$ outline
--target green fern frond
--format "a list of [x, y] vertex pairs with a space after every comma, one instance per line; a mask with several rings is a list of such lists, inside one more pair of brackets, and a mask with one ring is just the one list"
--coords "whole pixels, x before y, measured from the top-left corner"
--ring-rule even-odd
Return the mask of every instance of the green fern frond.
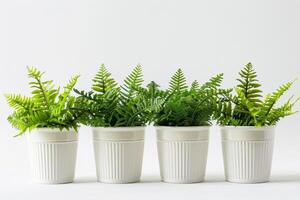
[[80, 76], [78, 75], [72, 77], [71, 78], [64, 88], [64, 90], [61, 96], [64, 98], [62, 99], [67, 99], [68, 96], [70, 96], [70, 94], [75, 86]]
[[63, 94], [59, 95], [59, 101], [58, 105], [53, 105], [51, 108], [51, 114], [55, 115], [56, 116], [60, 116], [62, 111], [64, 111], [65, 108], [69, 106], [72, 106], [73, 101], [71, 101], [72, 97], [71, 99], [70, 95], [78, 80], [80, 76], [79, 75], [71, 77], [71, 78], [67, 84], [64, 88]]
[[206, 126], [211, 124], [214, 117], [215, 119], [214, 113], [217, 108], [217, 102], [216, 94], [218, 93], [220, 84], [222, 80], [223, 75], [221, 74], [215, 77], [211, 78], [208, 82], [201, 86], [199, 84], [196, 80], [193, 82], [190, 90], [187, 90], [186, 82], [183, 74], [180, 68], [174, 75], [171, 79], [170, 86], [167, 95], [167, 97], [163, 103], [162, 109], [159, 110], [154, 119], [154, 124], [162, 126]]
[[270, 111], [266, 118], [268, 125], [275, 125], [280, 119], [294, 114], [298, 112], [297, 111], [293, 111], [293, 108], [295, 105], [300, 99], [300, 97], [293, 101], [292, 102], [293, 98], [292, 96], [288, 101], [281, 106], [281, 107], [273, 109]]
[[281, 86], [274, 92], [266, 96], [264, 101], [261, 100], [262, 94], [261, 96], [262, 91], [259, 89], [261, 85], [258, 83], [256, 72], [254, 71], [251, 63], [248, 63], [242, 71], [238, 74], [242, 77], [237, 79], [239, 83], [236, 89], [236, 95], [218, 95], [218, 104], [215, 115], [217, 120], [218, 124], [224, 125], [239, 126], [256, 126], [258, 127], [263, 126], [274, 125], [282, 118], [294, 114], [293, 108], [299, 100], [298, 98], [293, 102], [291, 98], [279, 108], [274, 107], [276, 104], [285, 93], [285, 92], [291, 88], [293, 82], [289, 82]]
[[182, 69], [179, 68], [171, 78], [170, 82], [169, 83], [169, 91], [172, 93], [177, 92], [181, 92], [187, 89], [188, 87], [187, 82], [186, 84], [186, 79], [182, 70]]
[[200, 89], [200, 85], [198, 81], [196, 80], [194, 80], [191, 85], [190, 91], [191, 90], [192, 91], [196, 91]]
[[75, 97], [69, 96], [78, 79], [78, 76], [72, 77], [68, 84], [65, 86], [64, 91], [60, 96], [59, 93], [59, 88], [55, 89], [54, 86], [53, 81], [43, 81], [42, 77], [44, 73], [33, 67], [28, 67], [28, 74], [29, 78], [34, 79], [29, 84], [32, 90], [32, 97], [26, 97], [16, 94], [6, 95], [7, 102], [15, 111], [7, 118], [11, 125], [19, 130], [19, 134], [17, 136], [24, 134], [26, 131], [30, 131], [36, 128], [51, 128], [68, 129], [73, 128], [76, 130], [78, 125], [78, 121], [76, 118], [77, 113], [72, 109], [75, 103]]
[[201, 90], [209, 89], [213, 89], [215, 90], [220, 87], [223, 80], [223, 79], [224, 74], [223, 73], [219, 73], [221, 74], [218, 74], [215, 76], [211, 78], [205, 83], [201, 86]]
[[224, 100], [220, 100], [222, 101], [217, 102], [217, 104], [215, 108], [214, 115], [214, 119], [216, 119], [218, 124], [226, 125], [229, 124], [232, 118], [233, 114], [232, 103], [230, 101]]
[[67, 84], [64, 88], [64, 90], [62, 94], [61, 93], [60, 98], [59, 107], [63, 108], [67, 102], [69, 97], [70, 97], [70, 95], [74, 88], [80, 76], [78, 75], [76, 76], [71, 77], [71, 78]]
[[146, 88], [140, 88], [138, 98], [138, 108], [143, 111], [141, 114], [142, 118], [143, 118], [148, 122], [152, 122], [158, 112], [160, 112], [163, 108], [164, 102], [165, 104], [167, 97], [168, 99], [168, 93], [162, 90], [161, 90], [159, 85], [153, 81], [151, 81], [147, 86]]
[[34, 79], [35, 80], [29, 83], [29, 84], [32, 89], [33, 89], [32, 93], [32, 97], [36, 103], [40, 107], [44, 107], [48, 109], [50, 112], [50, 105], [54, 103], [56, 98], [59, 94], [59, 90], [55, 89], [54, 88], [53, 82], [52, 80], [48, 81], [42, 81], [42, 76], [44, 73], [33, 67], [28, 67], [28, 74], [30, 78]]
[[111, 74], [106, 68], [104, 64], [102, 64], [99, 69], [98, 73], [96, 75], [93, 80], [93, 83], [92, 90], [101, 94], [103, 94], [112, 89], [114, 89], [118, 86], [117, 85], [116, 81], [112, 78]]
[[[236, 111], [238, 111], [243, 114], [249, 115], [253, 118], [246, 124], [250, 125], [252, 123], [257, 124], [257, 115], [260, 111], [261, 110], [257, 107], [256, 107], [254, 103], [249, 100], [245, 95], [243, 91], [239, 88], [236, 88], [236, 92], [238, 96], [239, 100], [241, 103], [241, 105], [237, 107], [236, 106]], [[249, 119], [245, 121], [247, 121], [250, 119], [248, 118]], [[253, 119], [253, 123], [252, 121]]]
[[120, 87], [122, 88], [121, 92], [122, 100], [123, 101], [125, 102], [131, 99], [138, 89], [142, 86], [143, 80], [142, 68], [141, 65], [137, 65], [133, 70], [126, 78], [124, 81], [124, 84]]
[[264, 118], [261, 120], [263, 120], [268, 116], [270, 112], [273, 108], [274, 106], [284, 94], [284, 93], [290, 89], [293, 84], [293, 82], [287, 82], [279, 87], [276, 91], [272, 93], [267, 95], [265, 100], [264, 101], [262, 105], [262, 109], [260, 115]]
[[245, 98], [246, 98], [257, 106], [257, 105], [261, 104], [261, 100], [260, 99], [262, 91], [259, 89], [261, 85], [259, 83], [257, 79], [257, 75], [253, 68], [252, 64], [250, 63], [248, 63], [243, 70], [240, 71], [239, 74], [241, 78], [240, 78], [236, 80], [240, 82], [241, 83], [236, 86], [239, 88], [240, 88], [242, 93], [244, 93]]
[[23, 116], [27, 114], [23, 112], [20, 112], [16, 111], [12, 113], [7, 119], [8, 121], [12, 126], [13, 127], [19, 130], [19, 134], [17, 135], [20, 135], [26, 132], [27, 128], [28, 128], [28, 124], [26, 123], [28, 123], [26, 119], [27, 118]]
[[27, 97], [17, 94], [7, 94], [9, 95], [5, 95], [7, 101], [10, 107], [11, 107], [17, 111], [17, 112], [24, 111], [24, 110], [29, 112], [34, 106], [34, 103], [31, 98]]
[[82, 91], [77, 90], [79, 89], [73, 89], [74, 92], [79, 95], [78, 99], [83, 100], [93, 101], [97, 103], [101, 103], [99, 102], [100, 100], [101, 99], [96, 97], [98, 97], [98, 95], [94, 95], [96, 94], [92, 91], [88, 92]]
[[29, 66], [27, 67], [28, 73], [29, 78], [32, 78], [38, 80], [36, 79], [41, 79], [42, 75], [43, 77], [44, 72], [39, 71], [38, 69], [32, 66]]

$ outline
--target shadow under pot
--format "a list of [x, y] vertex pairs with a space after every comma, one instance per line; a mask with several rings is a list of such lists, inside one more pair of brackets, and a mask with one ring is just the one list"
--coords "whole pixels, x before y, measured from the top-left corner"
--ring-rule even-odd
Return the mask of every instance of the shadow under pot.
[[145, 127], [120, 127], [112, 128], [93, 128], [93, 137], [95, 160], [96, 164], [97, 180], [104, 183], [113, 183], [118, 184], [139, 182], [141, 175], [143, 158], [144, 146], [144, 137]]
[[28, 148], [30, 157], [31, 169], [32, 178], [33, 182], [47, 184], [56, 184], [69, 183], [73, 182], [74, 178], [76, 161], [77, 151], [78, 134], [73, 130], [68, 131], [64, 130], [62, 131], [58, 129], [39, 128], [26, 135], [28, 138]]
[[244, 127], [221, 127], [222, 141], [223, 156], [225, 175], [227, 181], [237, 183], [259, 183], [268, 182], [270, 178], [273, 151], [274, 137], [274, 127], [252, 127], [248, 126]]
[[195, 183], [204, 181], [206, 168], [208, 148], [209, 134], [209, 127], [157, 127], [157, 140], [158, 154], [160, 166], [160, 170], [161, 178], [163, 182], [174, 183]]

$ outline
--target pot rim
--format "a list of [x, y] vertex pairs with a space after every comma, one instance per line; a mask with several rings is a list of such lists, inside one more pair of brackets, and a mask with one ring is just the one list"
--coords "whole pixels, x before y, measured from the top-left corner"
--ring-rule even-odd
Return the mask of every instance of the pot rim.
[[74, 129], [66, 130], [61, 130], [57, 128], [52, 128], [54, 129], [48, 128], [39, 128], [32, 130], [27, 136], [28, 140], [34, 142], [32, 141], [41, 142], [47, 142], [51, 143], [56, 142], [62, 143], [60, 142], [77, 142], [78, 140], [78, 131], [77, 133]]
[[255, 126], [220, 126], [221, 129], [237, 129], [248, 130], [246, 129], [255, 130], [261, 130], [268, 129], [272, 129], [276, 128], [275, 124], [274, 126], [263, 126], [259, 127]]
[[112, 131], [120, 132], [124, 131], [128, 132], [126, 131], [140, 131], [145, 130], [146, 126], [135, 126], [133, 127], [90, 127], [94, 130]]
[[65, 129], [65, 128], [61, 130], [62, 129], [56, 128], [36, 128], [28, 132], [30, 135], [30, 133], [38, 131], [39, 132], [53, 132], [51, 131], [56, 132], [66, 133], [69, 132], [73, 132], [77, 133], [77, 131], [75, 129], [71, 128], [69, 130]]
[[226, 127], [221, 127], [221, 133], [223, 142], [224, 141], [228, 140], [247, 141], [265, 141], [274, 140], [275, 134], [275, 127], [273, 126], [265, 126], [261, 127], [249, 126], [239, 126], [235, 127], [233, 126], [230, 126]]
[[209, 138], [210, 126], [201, 126], [181, 127], [174, 127], [162, 126], [160, 127], [156, 127], [157, 136], [157, 140], [160, 141], [207, 141]]
[[192, 130], [206, 130], [211, 128], [211, 126], [153, 126], [157, 129], [174, 129], [183, 130], [187, 129]]
[[140, 141], [144, 140], [145, 131], [145, 127], [93, 127], [92, 130], [93, 134], [93, 138], [94, 140], [105, 141]]

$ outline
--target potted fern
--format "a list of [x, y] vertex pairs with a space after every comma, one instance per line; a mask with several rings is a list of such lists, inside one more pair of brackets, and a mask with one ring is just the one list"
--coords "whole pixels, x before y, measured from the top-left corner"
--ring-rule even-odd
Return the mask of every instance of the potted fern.
[[140, 179], [142, 166], [144, 143], [144, 132], [145, 126], [148, 120], [144, 113], [145, 108], [141, 102], [142, 98], [138, 91], [142, 86], [142, 69], [139, 64], [128, 76], [125, 80], [124, 85], [119, 86], [103, 64], [93, 80], [92, 91], [88, 92], [75, 90], [79, 95], [78, 100], [79, 105], [77, 109], [85, 113], [80, 119], [81, 123], [92, 127], [93, 133], [93, 139], [97, 176], [99, 182], [110, 183], [129, 183], [138, 182]]
[[201, 86], [195, 80], [189, 89], [182, 70], [178, 69], [176, 73], [171, 77], [169, 89], [157, 95], [156, 100], [159, 106], [153, 120], [157, 130], [157, 137], [158, 153], [160, 165], [160, 169], [162, 181], [172, 183], [192, 183], [204, 181], [208, 148], [209, 130], [216, 105], [216, 97], [220, 84], [222, 80], [223, 74], [217, 75]]
[[71, 109], [75, 103], [75, 97], [69, 95], [77, 81], [78, 76], [72, 77], [62, 93], [57, 89], [54, 88], [53, 81], [46, 81], [42, 80], [43, 73], [33, 67], [28, 67], [28, 77], [33, 80], [29, 84], [32, 90], [32, 96], [28, 97], [16, 94], [10, 94], [6, 96], [8, 103], [15, 111], [7, 118], [14, 128], [19, 129], [19, 134], [16, 136], [20, 136], [27, 132], [31, 132], [27, 134], [33, 181], [40, 183], [46, 183], [51, 184], [72, 182], [74, 178], [78, 138], [77, 131], [78, 126], [77, 119], [80, 113]]
[[279, 87], [276, 91], [268, 95], [262, 100], [262, 95], [261, 86], [257, 79], [257, 75], [253, 68], [252, 64], [249, 62], [239, 74], [240, 78], [237, 79], [239, 83], [235, 89], [236, 95], [230, 93], [226, 94], [220, 98], [220, 102], [216, 114], [216, 118], [221, 127], [224, 163], [226, 180], [231, 182], [242, 183], [256, 183], [267, 182], [270, 176], [273, 150], [275, 125], [282, 118], [294, 114], [293, 108], [295, 104], [299, 99], [293, 100], [292, 96], [281, 106], [275, 108], [276, 104], [286, 91], [292, 86], [293, 82], [288, 82]]

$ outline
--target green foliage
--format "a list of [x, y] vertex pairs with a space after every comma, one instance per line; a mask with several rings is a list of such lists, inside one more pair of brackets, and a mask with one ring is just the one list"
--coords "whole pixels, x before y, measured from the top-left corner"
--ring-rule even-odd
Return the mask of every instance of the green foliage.
[[184, 75], [182, 70], [180, 69], [179, 68], [176, 72], [171, 78], [169, 85], [169, 89], [170, 93], [181, 92], [187, 89], [188, 87], [186, 81], [186, 79]]
[[238, 80], [240, 84], [237, 85], [237, 88], [239, 88], [241, 94], [243, 94], [246, 99], [250, 102], [254, 104], [255, 106], [259, 106], [261, 104], [261, 100], [258, 98], [262, 97], [261, 93], [263, 92], [259, 89], [261, 86], [258, 81], [256, 72], [255, 72], [251, 63], [248, 63], [245, 67], [244, 69], [239, 72], [240, 78], [236, 80]]
[[33, 67], [28, 67], [28, 77], [33, 80], [29, 84], [32, 91], [32, 97], [27, 97], [17, 94], [10, 94], [6, 95], [7, 102], [15, 111], [8, 117], [8, 121], [12, 124], [12, 126], [20, 130], [18, 136], [23, 134], [27, 131], [37, 128], [50, 128], [69, 129], [73, 128], [73, 129], [77, 130], [78, 125], [77, 120], [82, 113], [76, 112], [72, 109], [75, 103], [75, 97], [70, 95], [79, 77], [80, 76], [75, 76], [71, 78], [67, 85], [64, 87], [64, 91], [60, 94], [60, 88], [56, 89], [54, 86], [53, 81], [46, 81], [42, 80], [43, 73], [37, 69]]
[[157, 116], [157, 112], [158, 114], [163, 108], [163, 107], [170, 96], [168, 91], [161, 90], [159, 85], [157, 84], [153, 81], [151, 81], [147, 86], [146, 88], [140, 88], [138, 92], [139, 92], [140, 102], [143, 106], [144, 110], [144, 116], [146, 120], [150, 123], [156, 120]]
[[207, 89], [209, 90], [213, 89], [214, 91], [218, 90], [222, 82], [224, 74], [222, 73], [220, 74], [218, 74], [210, 79], [208, 80], [210, 81], [208, 81], [202, 85], [200, 89], [203, 90]]
[[98, 72], [93, 80], [93, 84], [94, 83], [92, 87], [93, 91], [97, 92], [101, 94], [103, 94], [107, 92], [108, 91], [115, 89], [117, 86], [117, 84], [115, 80], [111, 77], [111, 73], [108, 72], [104, 64], [102, 64]]
[[220, 74], [212, 78], [201, 86], [197, 81], [193, 82], [190, 88], [188, 88], [184, 74], [180, 68], [171, 78], [170, 83], [169, 90], [155, 96], [161, 100], [159, 104], [157, 104], [159, 109], [156, 109], [156, 113], [154, 117], [153, 116], [154, 125], [163, 126], [203, 126], [210, 125], [214, 115], [214, 111], [217, 105], [217, 100], [216, 96], [218, 96], [220, 83], [221, 83], [223, 78], [223, 74]]
[[256, 72], [254, 71], [251, 63], [248, 63], [243, 70], [239, 74], [241, 78], [237, 79], [239, 83], [236, 88], [236, 95], [234, 95], [229, 91], [223, 93], [223, 96], [220, 96], [218, 101], [219, 101], [217, 108], [216, 116], [218, 123], [222, 125], [243, 126], [271, 126], [276, 124], [280, 119], [290, 115], [294, 114], [293, 108], [299, 99], [293, 100], [292, 96], [285, 104], [278, 108], [275, 107], [276, 104], [284, 94], [284, 93], [290, 89], [294, 82], [289, 82], [279, 87], [276, 91], [272, 93], [267, 95], [265, 99], [262, 99], [262, 92], [260, 89], [261, 86], [258, 81]]
[[149, 110], [146, 106], [150, 105], [147, 99], [141, 95], [152, 92], [152, 86], [147, 89], [142, 88], [143, 79], [141, 66], [137, 65], [131, 73], [125, 78], [123, 86], [118, 86], [115, 80], [111, 76], [111, 75], [103, 64], [93, 80], [92, 91], [89, 92], [74, 90], [79, 96], [77, 99], [77, 104], [75, 109], [84, 113], [80, 118], [80, 122], [86, 125], [97, 127], [122, 127], [143, 126], [147, 123], [149, 118], [147, 114]]
[[132, 100], [137, 94], [138, 89], [142, 87], [143, 80], [142, 69], [141, 65], [137, 65], [133, 70], [126, 78], [124, 81], [124, 83], [121, 87], [121, 93], [122, 101], [126, 103], [128, 101]]

